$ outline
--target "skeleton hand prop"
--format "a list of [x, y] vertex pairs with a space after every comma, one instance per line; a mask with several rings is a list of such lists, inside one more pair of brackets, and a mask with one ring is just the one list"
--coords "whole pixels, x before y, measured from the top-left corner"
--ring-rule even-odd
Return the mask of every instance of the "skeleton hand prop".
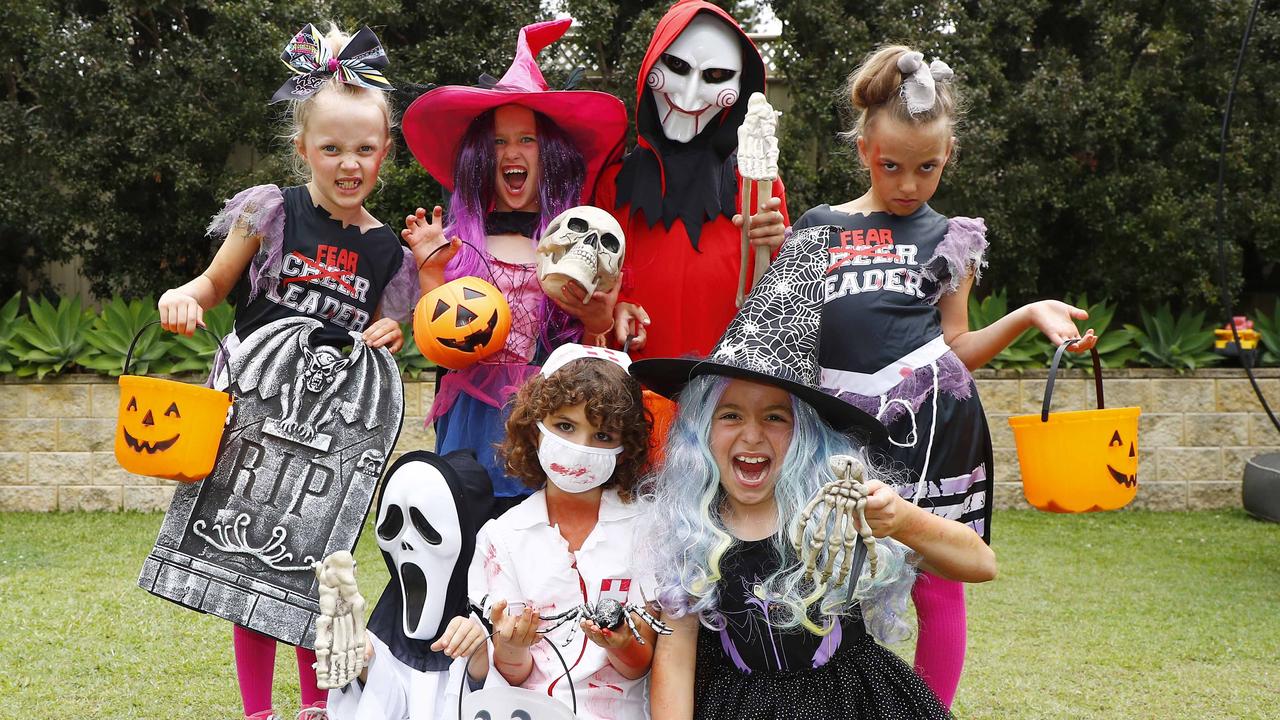
[[319, 582], [320, 615], [316, 624], [316, 664], [317, 688], [332, 689], [344, 687], [360, 676], [364, 669], [366, 640], [364, 614], [366, 602], [359, 592], [355, 579], [355, 561], [349, 552], [339, 550], [312, 566]]
[[[776, 136], [776, 113], [763, 94], [758, 92], [752, 94], [748, 101], [748, 111], [738, 131], [738, 169], [741, 180], [740, 190], [742, 223], [741, 236], [740, 280], [736, 300], [737, 307], [741, 307], [750, 287], [747, 282], [747, 264], [749, 253], [750, 216], [762, 208], [771, 195], [772, 183], [777, 177], [778, 146]], [[769, 252], [767, 248], [757, 247], [753, 276], [751, 286], [757, 282], [769, 265]], [[755, 206], [751, 204], [752, 187], [757, 195]]]
[[827, 460], [836, 480], [825, 484], [805, 507], [797, 524], [793, 526], [791, 543], [805, 566], [805, 571], [816, 587], [823, 586], [834, 576], [835, 585], [841, 585], [849, 574], [858, 570], [854, 566], [855, 546], [859, 536], [866, 547], [870, 565], [870, 575], [874, 577], [878, 568], [874, 537], [864, 515], [867, 493], [864, 483], [864, 467], [858, 459], [844, 455], [834, 455]]

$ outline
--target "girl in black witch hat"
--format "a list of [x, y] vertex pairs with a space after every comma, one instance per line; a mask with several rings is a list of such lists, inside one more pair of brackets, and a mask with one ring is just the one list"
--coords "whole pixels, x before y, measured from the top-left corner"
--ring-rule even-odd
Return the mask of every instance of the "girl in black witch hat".
[[707, 360], [645, 359], [630, 366], [635, 377], [662, 394], [680, 393], [680, 412], [668, 439], [666, 463], [651, 485], [648, 549], [656, 569], [659, 601], [674, 634], [659, 639], [652, 674], [652, 709], [655, 718], [945, 718], [950, 714], [912, 669], [873, 639], [893, 640], [905, 632], [901, 618], [913, 576], [909, 559], [945, 577], [974, 583], [995, 577], [994, 553], [962, 524], [930, 514], [902, 499], [893, 488], [874, 478], [866, 483], [865, 521], [877, 537], [874, 577], [863, 577], [856, 566], [847, 579], [815, 581], [791, 543], [792, 533], [807, 537], [801, 524], [806, 504], [834, 477], [827, 461], [833, 455], [860, 456], [860, 442], [882, 438], [885, 431], [874, 418], [817, 388], [816, 352], [824, 263], [808, 230], [790, 239]]

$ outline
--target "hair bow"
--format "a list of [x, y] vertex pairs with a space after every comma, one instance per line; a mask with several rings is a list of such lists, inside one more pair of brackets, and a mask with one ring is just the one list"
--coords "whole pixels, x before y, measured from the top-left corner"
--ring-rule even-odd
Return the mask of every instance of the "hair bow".
[[921, 52], [907, 52], [900, 56], [897, 62], [898, 69], [907, 76], [902, 83], [901, 92], [906, 102], [908, 113], [914, 115], [930, 111], [934, 108], [936, 101], [936, 88], [935, 83], [949, 81], [954, 74], [951, 68], [943, 61], [936, 59], [926, 66]]
[[349, 40], [337, 57], [333, 57], [312, 24], [307, 24], [294, 35], [281, 54], [281, 60], [297, 75], [288, 79], [273, 95], [271, 102], [305, 98], [316, 92], [329, 77], [336, 75], [340, 81], [377, 90], [390, 91], [394, 88], [381, 72], [388, 64], [388, 58], [377, 37], [369, 27], [364, 27]]

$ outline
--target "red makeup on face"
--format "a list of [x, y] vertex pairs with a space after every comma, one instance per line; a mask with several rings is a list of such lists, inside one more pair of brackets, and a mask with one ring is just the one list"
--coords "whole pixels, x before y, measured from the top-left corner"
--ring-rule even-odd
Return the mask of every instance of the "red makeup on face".
[[878, 210], [901, 216], [910, 215], [930, 200], [935, 193], [954, 144], [948, 125], [941, 121], [920, 125], [898, 121], [882, 116], [875, 119], [864, 136], [858, 140], [860, 154], [871, 175], [871, 193]]

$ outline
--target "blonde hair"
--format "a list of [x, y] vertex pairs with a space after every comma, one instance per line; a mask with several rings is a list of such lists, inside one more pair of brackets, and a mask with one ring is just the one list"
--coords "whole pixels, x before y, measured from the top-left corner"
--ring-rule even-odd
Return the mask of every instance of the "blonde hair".
[[[392, 129], [395, 123], [387, 92], [342, 82], [336, 74], [325, 80], [317, 91], [303, 98], [289, 100], [284, 120], [288, 133], [283, 136], [292, 151], [303, 136], [316, 99], [327, 93], [334, 92], [366, 100], [375, 104], [383, 112], [389, 149], [386, 161], [391, 161], [395, 143], [390, 142]], [[319, 40], [327, 47], [331, 57], [337, 57], [353, 36], [340, 30], [335, 23], [329, 21], [329, 28]], [[291, 169], [296, 176], [305, 182], [310, 180], [310, 169], [305, 160], [294, 150], [290, 153]]]
[[902, 85], [906, 77], [898, 67], [899, 57], [914, 51], [905, 45], [885, 45], [868, 54], [846, 82], [845, 92], [856, 114], [853, 127], [840, 135], [852, 144], [865, 135], [870, 124], [879, 114], [887, 112], [894, 120], [915, 125], [926, 125], [938, 120], [946, 120], [949, 131], [953, 134], [963, 115], [962, 99], [953, 82], [940, 82], [936, 84], [936, 101], [931, 109], [913, 114], [909, 112], [902, 91]]

